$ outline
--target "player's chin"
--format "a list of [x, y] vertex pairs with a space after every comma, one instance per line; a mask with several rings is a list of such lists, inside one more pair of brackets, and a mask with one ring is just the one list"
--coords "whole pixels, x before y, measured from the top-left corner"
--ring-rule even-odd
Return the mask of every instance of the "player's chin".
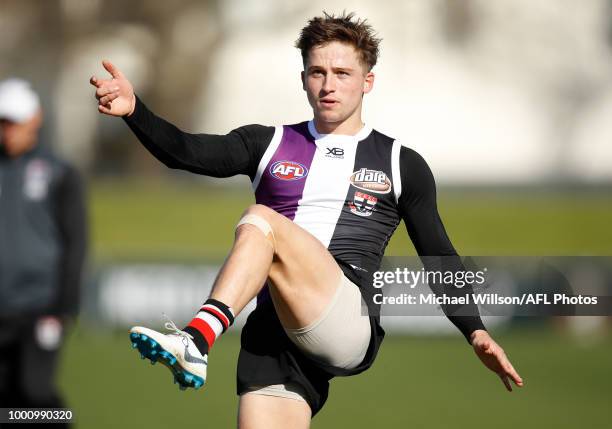
[[316, 113], [316, 117], [321, 121], [329, 123], [334, 123], [339, 122], [342, 120], [342, 116], [341, 112], [329, 110], [330, 109], [321, 109], [323, 110], [318, 110]]

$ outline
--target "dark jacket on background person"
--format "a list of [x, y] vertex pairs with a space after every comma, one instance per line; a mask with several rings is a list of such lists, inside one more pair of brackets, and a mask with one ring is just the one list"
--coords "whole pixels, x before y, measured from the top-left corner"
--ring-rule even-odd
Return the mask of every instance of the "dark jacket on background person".
[[0, 320], [40, 315], [75, 316], [78, 311], [80, 281], [86, 248], [86, 218], [82, 184], [77, 170], [51, 153], [48, 149], [41, 145], [17, 158], [11, 158], [5, 155], [0, 143]]

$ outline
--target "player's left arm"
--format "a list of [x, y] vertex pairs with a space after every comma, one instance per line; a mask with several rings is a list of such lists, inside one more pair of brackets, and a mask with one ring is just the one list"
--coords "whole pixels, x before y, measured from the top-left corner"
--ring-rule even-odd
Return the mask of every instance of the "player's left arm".
[[514, 368], [504, 351], [491, 337], [487, 331], [477, 330], [471, 334], [471, 342], [476, 354], [487, 368], [496, 373], [500, 378], [508, 391], [512, 391], [511, 379], [518, 387], [522, 387], [524, 383], [522, 378]]
[[[400, 213], [417, 252], [425, 264], [431, 263], [430, 257], [435, 257], [437, 261], [435, 265], [456, 270], [464, 268], [446, 232], [438, 212], [435, 181], [432, 172], [424, 159], [417, 152], [402, 146], [400, 154], [400, 168], [402, 188], [398, 203]], [[504, 351], [490, 336], [480, 318], [477, 307], [473, 302], [460, 308], [461, 316], [453, 314], [456, 308], [442, 307], [450, 321], [461, 331], [485, 366], [499, 375], [507, 389], [512, 390], [509, 380], [522, 387], [523, 381], [511, 364]], [[460, 289], [463, 294], [471, 293], [473, 289], [469, 285]]]

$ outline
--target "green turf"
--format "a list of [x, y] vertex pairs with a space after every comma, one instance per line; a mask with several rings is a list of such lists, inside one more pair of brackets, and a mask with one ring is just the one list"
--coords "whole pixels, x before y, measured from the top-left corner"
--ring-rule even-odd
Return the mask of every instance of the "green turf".
[[252, 196], [244, 192], [229, 192], [225, 189], [194, 184], [190, 182], [182, 183], [155, 182], [151, 183], [137, 182], [107, 182], [95, 184], [90, 188], [90, 212], [93, 256], [97, 260], [148, 259], [173, 259], [177, 260], [192, 259], [218, 259], [223, 257], [231, 247], [234, 227], [243, 211], [252, 201]]
[[[508, 394], [497, 377], [482, 366], [462, 338], [438, 338], [390, 337], [385, 340], [379, 358], [372, 369], [358, 376], [333, 380], [327, 407], [313, 420], [312, 428], [465, 428], [484, 427], [507, 428], [608, 428], [610, 421], [609, 401], [612, 396], [609, 378], [612, 373], [612, 337], [585, 349], [551, 330], [532, 332], [518, 331], [497, 337], [526, 381], [525, 387]], [[211, 358], [209, 380], [205, 390], [180, 392], [172, 383], [170, 371], [160, 365], [152, 366], [130, 347], [127, 333], [105, 334], [87, 332], [81, 329], [71, 335], [65, 351], [60, 378], [62, 386], [82, 428], [103, 428], [234, 427], [237, 399], [234, 393], [235, 364], [239, 346], [238, 336], [227, 334], [216, 346]]]
[[[333, 381], [329, 403], [313, 423], [314, 428], [510, 428], [609, 428], [612, 415], [608, 409], [612, 393], [609, 382], [612, 371], [612, 338], [586, 349], [551, 331], [514, 332], [498, 338], [526, 380], [526, 388], [508, 395], [494, 375], [487, 373], [461, 338], [434, 338], [388, 337], [374, 368], [360, 376]], [[83, 428], [107, 428], [234, 427], [237, 400], [234, 394], [238, 337], [229, 335], [217, 344], [211, 360], [211, 373], [206, 392], [179, 392], [165, 367], [150, 367], [130, 348], [127, 334], [94, 333], [82, 328], [73, 333], [66, 348], [60, 376], [61, 384]], [[98, 182], [90, 187], [93, 263], [139, 260], [220, 261], [231, 246], [234, 226], [242, 211], [254, 200], [249, 193], [185, 182]], [[607, 193], [442, 192], [439, 201], [440, 213], [456, 248], [462, 255], [612, 255], [612, 201]], [[415, 253], [402, 225], [390, 243], [387, 254], [402, 255]]]
[[[221, 259], [230, 248], [234, 227], [241, 213], [253, 200], [246, 182], [242, 192], [228, 191], [223, 188], [195, 184], [191, 182], [106, 182], [93, 185], [90, 192], [93, 254], [96, 260], [147, 259]], [[608, 226], [612, 215], [612, 199], [607, 192], [586, 194], [582, 193], [468, 192], [442, 192], [439, 201], [439, 208], [448, 233], [459, 252], [464, 255], [612, 255], [612, 229]], [[403, 225], [401, 224], [389, 245], [387, 254], [398, 255], [415, 254]]]

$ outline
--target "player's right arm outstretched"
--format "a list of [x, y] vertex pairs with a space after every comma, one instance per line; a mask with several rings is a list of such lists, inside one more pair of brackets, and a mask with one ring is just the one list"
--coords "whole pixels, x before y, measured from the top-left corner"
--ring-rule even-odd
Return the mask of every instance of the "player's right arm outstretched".
[[187, 133], [152, 113], [135, 94], [132, 85], [122, 72], [109, 61], [103, 60], [103, 67], [111, 74], [111, 79], [100, 79], [94, 76], [90, 78], [90, 83], [97, 88], [95, 95], [98, 100], [98, 109], [100, 113], [123, 118], [144, 146], [159, 160], [170, 168], [181, 169], [200, 174], [216, 177], [227, 177], [239, 174], [245, 174], [254, 177], [260, 160], [274, 133], [274, 127], [267, 127], [259, 125], [251, 125], [238, 128], [226, 135], [200, 134]]

